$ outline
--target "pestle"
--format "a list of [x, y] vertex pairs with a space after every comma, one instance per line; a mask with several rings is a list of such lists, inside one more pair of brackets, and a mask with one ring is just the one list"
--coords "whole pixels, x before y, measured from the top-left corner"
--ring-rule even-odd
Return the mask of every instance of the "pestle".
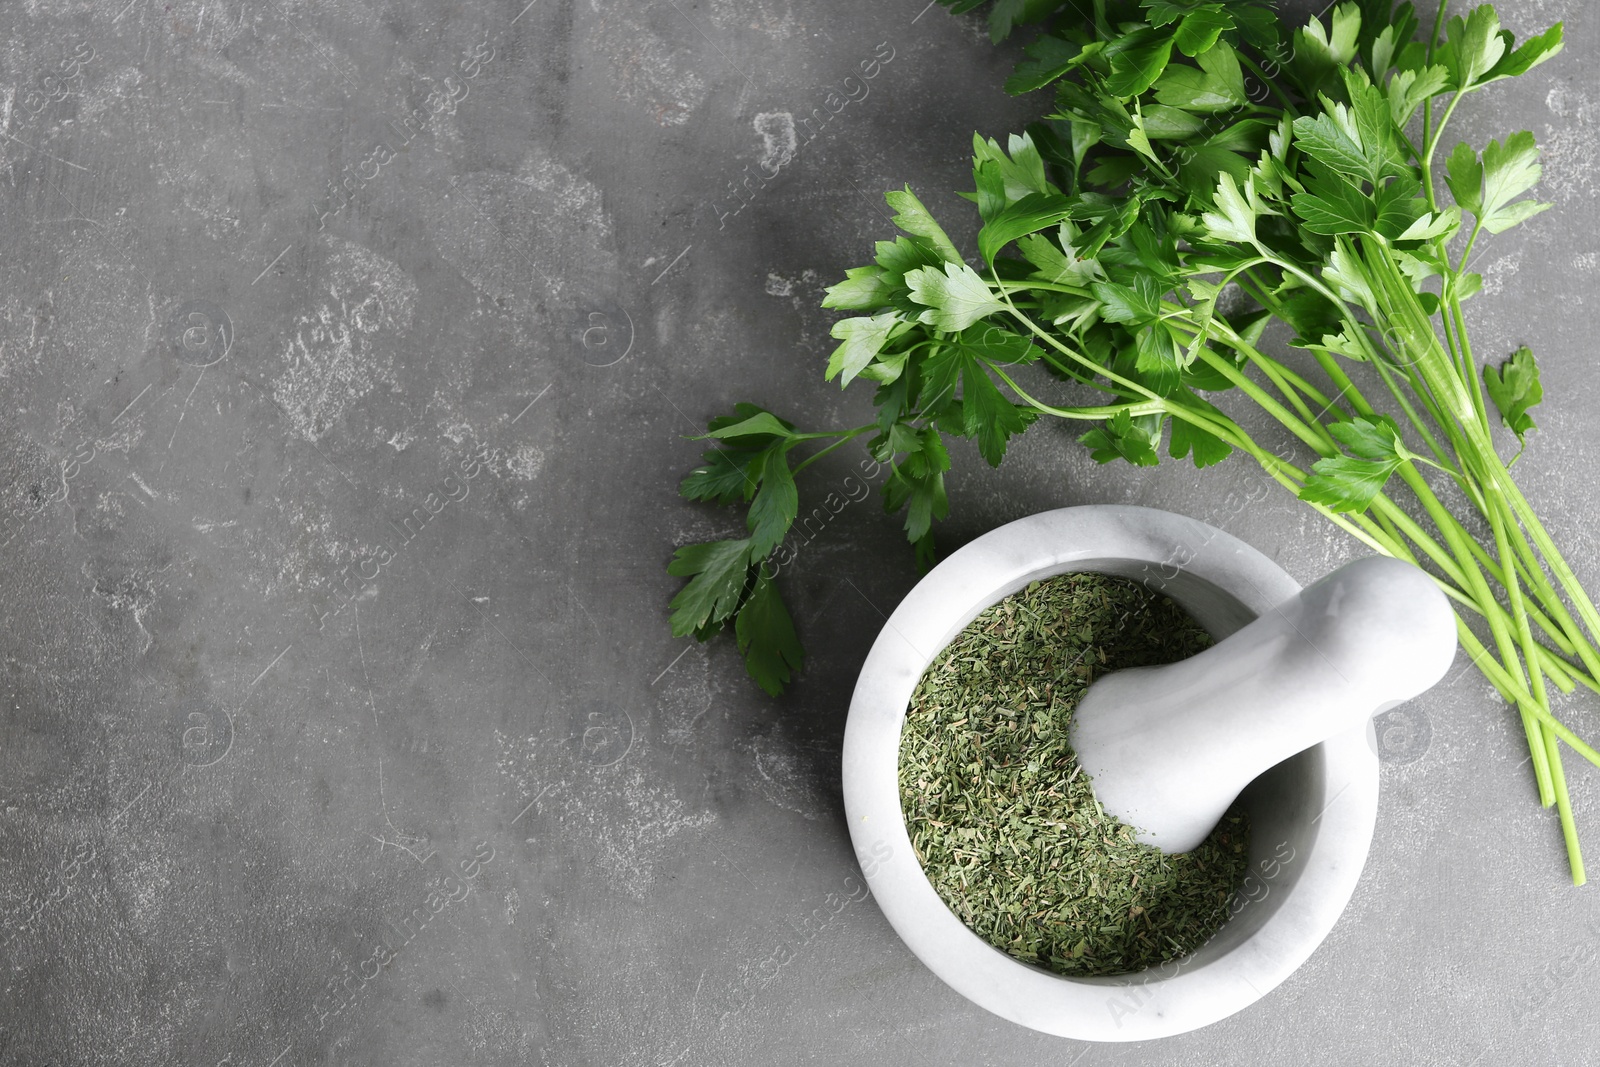
[[1422, 570], [1404, 561], [1377, 556], [1356, 560], [1336, 570], [1210, 648], [1174, 664], [1114, 671], [1095, 681], [1084, 693], [1073, 716], [1069, 738], [1103, 808], [1137, 831], [1139, 839], [1170, 853], [1188, 852], [1205, 839], [1243, 789], [1260, 774], [1284, 760], [1424, 692], [1443, 677], [1456, 653], [1456, 619], [1444, 594]]

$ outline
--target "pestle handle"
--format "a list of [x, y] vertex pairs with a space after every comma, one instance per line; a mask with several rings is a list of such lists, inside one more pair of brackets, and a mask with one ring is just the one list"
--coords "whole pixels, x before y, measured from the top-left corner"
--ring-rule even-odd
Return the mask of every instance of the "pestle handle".
[[1444, 594], [1422, 570], [1403, 561], [1377, 555], [1346, 564], [1209, 649], [1172, 665], [1116, 671], [1093, 682], [1074, 712], [1070, 740], [1103, 808], [1139, 831], [1139, 838], [1170, 853], [1190, 851], [1204, 840], [1242, 790], [1269, 767], [1426, 691], [1443, 677], [1456, 653], [1456, 618]]

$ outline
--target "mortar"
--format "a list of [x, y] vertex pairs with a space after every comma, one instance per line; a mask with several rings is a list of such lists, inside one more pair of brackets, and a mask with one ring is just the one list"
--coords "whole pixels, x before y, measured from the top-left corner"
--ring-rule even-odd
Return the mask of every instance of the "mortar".
[[[1221, 930], [1192, 954], [1140, 972], [1110, 977], [1065, 977], [1013, 958], [972, 933], [941, 900], [916, 860], [901, 810], [898, 777], [901, 730], [912, 693], [930, 662], [983, 610], [1039, 578], [1087, 570], [1140, 581], [1178, 603], [1212, 634], [1223, 665], [1251, 664], [1257, 636], [1275, 624], [1294, 642], [1298, 616], [1282, 609], [1301, 594], [1300, 585], [1273, 561], [1236, 538], [1199, 521], [1155, 509], [1107, 505], [1060, 509], [1012, 522], [973, 541], [933, 569], [908, 595], [888, 620], [866, 659], [850, 707], [843, 749], [843, 792], [852, 841], [870, 888], [887, 918], [911, 950], [948, 985], [989, 1011], [1039, 1031], [1082, 1040], [1131, 1041], [1181, 1034], [1240, 1011], [1284, 981], [1325, 939], [1349, 900], [1366, 859], [1376, 820], [1379, 768], [1370, 716], [1397, 699], [1371, 703], [1368, 686], [1334, 732], [1303, 750], [1290, 740], [1283, 759], [1257, 775], [1248, 758], [1261, 759], [1261, 744], [1234, 746], [1254, 753], [1230, 765], [1229, 740], [1257, 734], [1234, 714], [1216, 737], [1224, 751], [1191, 762], [1200, 766], [1233, 765], [1251, 826], [1250, 871]], [[1442, 595], [1429, 584], [1404, 591], [1420, 613], [1412, 622], [1427, 632], [1424, 674], [1442, 674], [1454, 649], [1453, 628], [1441, 639], [1441, 618], [1451, 617]], [[1170, 698], [1176, 665], [1154, 669], [1133, 688]], [[1231, 646], [1225, 640], [1265, 614], [1266, 618]], [[1114, 673], [1095, 682], [1079, 705], [1083, 708]], [[1122, 779], [1139, 787], [1140, 775], [1123, 767]], [[1153, 782], [1168, 770], [1152, 770], [1143, 780]], [[1399, 697], [1432, 685], [1432, 676]]]

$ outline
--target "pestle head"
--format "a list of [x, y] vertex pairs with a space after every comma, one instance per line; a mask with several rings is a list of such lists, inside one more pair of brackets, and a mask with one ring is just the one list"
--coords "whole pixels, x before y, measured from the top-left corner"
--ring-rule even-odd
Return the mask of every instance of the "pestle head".
[[1442, 590], [1418, 567], [1389, 557], [1367, 557], [1345, 565], [1209, 649], [1176, 664], [1112, 672], [1092, 683], [1074, 712], [1070, 740], [1103, 808], [1139, 831], [1139, 839], [1172, 853], [1189, 851], [1201, 843], [1244, 788], [1269, 767], [1426, 691], [1443, 677], [1456, 653], [1456, 618]]

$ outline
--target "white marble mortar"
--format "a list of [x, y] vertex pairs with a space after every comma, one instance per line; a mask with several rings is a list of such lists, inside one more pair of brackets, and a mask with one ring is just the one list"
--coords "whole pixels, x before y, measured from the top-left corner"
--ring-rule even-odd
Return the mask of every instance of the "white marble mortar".
[[1048, 511], [1005, 525], [969, 543], [930, 572], [893, 612], [868, 655], [851, 702], [843, 749], [843, 791], [853, 845], [869, 886], [887, 918], [911, 950], [948, 985], [989, 1011], [1038, 1031], [1082, 1040], [1138, 1041], [1180, 1034], [1230, 1016], [1267, 994], [1306, 960], [1331, 930], [1352, 894], [1370, 846], [1377, 812], [1378, 764], [1370, 722], [1315, 746], [1263, 773], [1241, 796], [1251, 819], [1250, 871], [1231, 917], [1211, 940], [1187, 957], [1135, 974], [1101, 978], [1066, 978], [1014, 959], [974, 935], [944, 904], [916, 861], [900, 806], [897, 770], [901, 730], [911, 694], [927, 665], [981, 611], [1034, 580], [1071, 571], [1094, 571], [1145, 581], [1178, 602], [1219, 641], [1301, 590], [1299, 584], [1265, 555], [1214, 527], [1176, 514], [1134, 506], [1098, 505]]

